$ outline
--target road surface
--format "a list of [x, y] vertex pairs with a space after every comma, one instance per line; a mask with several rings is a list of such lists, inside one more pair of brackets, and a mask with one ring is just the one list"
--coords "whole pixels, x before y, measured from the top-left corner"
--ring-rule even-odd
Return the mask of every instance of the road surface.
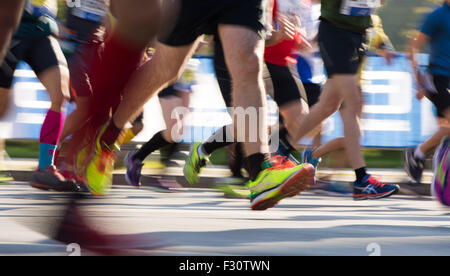
[[[138, 254], [173, 256], [188, 255], [204, 256], [229, 255], [237, 256], [308, 255], [450, 255], [450, 209], [442, 208], [430, 197], [394, 196], [385, 200], [355, 202], [349, 197], [328, 196], [309, 192], [283, 201], [276, 207], [263, 212], [251, 211], [247, 199], [225, 199], [220, 192], [210, 189], [179, 189], [171, 193], [162, 193], [147, 189], [136, 189], [125, 186], [116, 186], [108, 197], [87, 199], [83, 203], [83, 209], [95, 225], [111, 234], [130, 235], [142, 238], [143, 245], [151, 246], [156, 239], [159, 248], [153, 250], [141, 249]], [[60, 215], [67, 198], [65, 194], [38, 191], [29, 187], [27, 183], [14, 182], [0, 185], [0, 255], [69, 255], [66, 246], [47, 237], [53, 223]]]

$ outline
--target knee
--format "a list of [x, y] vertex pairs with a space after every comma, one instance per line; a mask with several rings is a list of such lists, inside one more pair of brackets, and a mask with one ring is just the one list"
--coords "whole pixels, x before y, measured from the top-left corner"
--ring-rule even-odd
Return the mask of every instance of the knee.
[[259, 77], [262, 70], [262, 58], [256, 53], [249, 53], [247, 54], [243, 54], [230, 61], [230, 69], [232, 77], [233, 84], [237, 84], [249, 82], [253, 82], [257, 81], [258, 77]]

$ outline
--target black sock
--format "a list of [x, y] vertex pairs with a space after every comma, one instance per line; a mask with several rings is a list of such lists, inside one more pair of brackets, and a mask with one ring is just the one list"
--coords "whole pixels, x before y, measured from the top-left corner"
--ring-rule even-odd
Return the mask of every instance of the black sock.
[[223, 128], [217, 130], [202, 146], [203, 151], [208, 155], [212, 154], [215, 150], [228, 146], [234, 143], [234, 141], [229, 141], [232, 139], [227, 139], [227, 130], [228, 126], [224, 126]]
[[250, 180], [255, 181], [258, 176], [258, 175], [263, 169], [263, 164], [265, 161], [269, 161], [270, 157], [270, 154], [257, 153], [247, 157], [244, 161], [245, 167], [249, 175]]
[[288, 140], [289, 134], [286, 128], [285, 129], [284, 127], [279, 130], [279, 143], [278, 150], [277, 150], [281, 155], [288, 156], [291, 152], [295, 151], [295, 149], [290, 143]]
[[161, 148], [172, 143], [166, 141], [162, 135], [163, 131], [161, 131], [156, 134], [145, 144], [139, 149], [134, 156], [134, 158], [139, 160], [141, 161], [145, 160], [146, 157], [156, 150]]
[[122, 130], [116, 126], [113, 120], [111, 120], [108, 125], [106, 129], [102, 135], [100, 139], [103, 145], [105, 145], [110, 146], [114, 144], [118, 138]]
[[355, 170], [356, 178], [357, 183], [361, 183], [363, 179], [367, 174], [366, 169], [366, 167], [363, 167]]

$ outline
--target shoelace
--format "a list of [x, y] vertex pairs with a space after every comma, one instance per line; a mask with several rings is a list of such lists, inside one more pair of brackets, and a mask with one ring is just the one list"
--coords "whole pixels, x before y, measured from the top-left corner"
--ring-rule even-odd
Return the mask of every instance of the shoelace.
[[296, 164], [287, 157], [285, 156], [277, 155], [273, 157], [270, 163], [271, 163], [272, 167], [268, 169], [270, 170], [274, 170], [279, 169], [291, 168], [295, 166]]
[[385, 186], [386, 184], [381, 182], [374, 177], [370, 176], [372, 177], [370, 177], [366, 180], [371, 184], [369, 185], [374, 185], [376, 187], [381, 187], [381, 188]]

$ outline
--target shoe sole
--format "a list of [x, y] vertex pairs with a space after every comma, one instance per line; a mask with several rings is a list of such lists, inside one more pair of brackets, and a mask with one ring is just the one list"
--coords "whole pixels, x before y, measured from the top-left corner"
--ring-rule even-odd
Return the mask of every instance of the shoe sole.
[[369, 195], [353, 196], [353, 198], [355, 201], [368, 200], [374, 200], [388, 197], [396, 194], [399, 192], [399, 188], [397, 186], [397, 189], [384, 193], [381, 194]]
[[292, 175], [277, 187], [261, 194], [254, 199], [250, 207], [253, 210], [261, 211], [266, 210], [273, 207], [280, 201], [285, 198], [292, 197], [306, 190], [313, 184], [315, 176], [315, 171], [314, 167], [310, 164], [305, 164], [305, 166], [299, 171], [293, 175]]
[[63, 187], [60, 187], [56, 188], [48, 185], [35, 182], [31, 182], [30, 185], [31, 187], [42, 190], [47, 191], [53, 190], [59, 192], [75, 192], [79, 191], [79, 189], [76, 185], [68, 184], [60, 185]]

